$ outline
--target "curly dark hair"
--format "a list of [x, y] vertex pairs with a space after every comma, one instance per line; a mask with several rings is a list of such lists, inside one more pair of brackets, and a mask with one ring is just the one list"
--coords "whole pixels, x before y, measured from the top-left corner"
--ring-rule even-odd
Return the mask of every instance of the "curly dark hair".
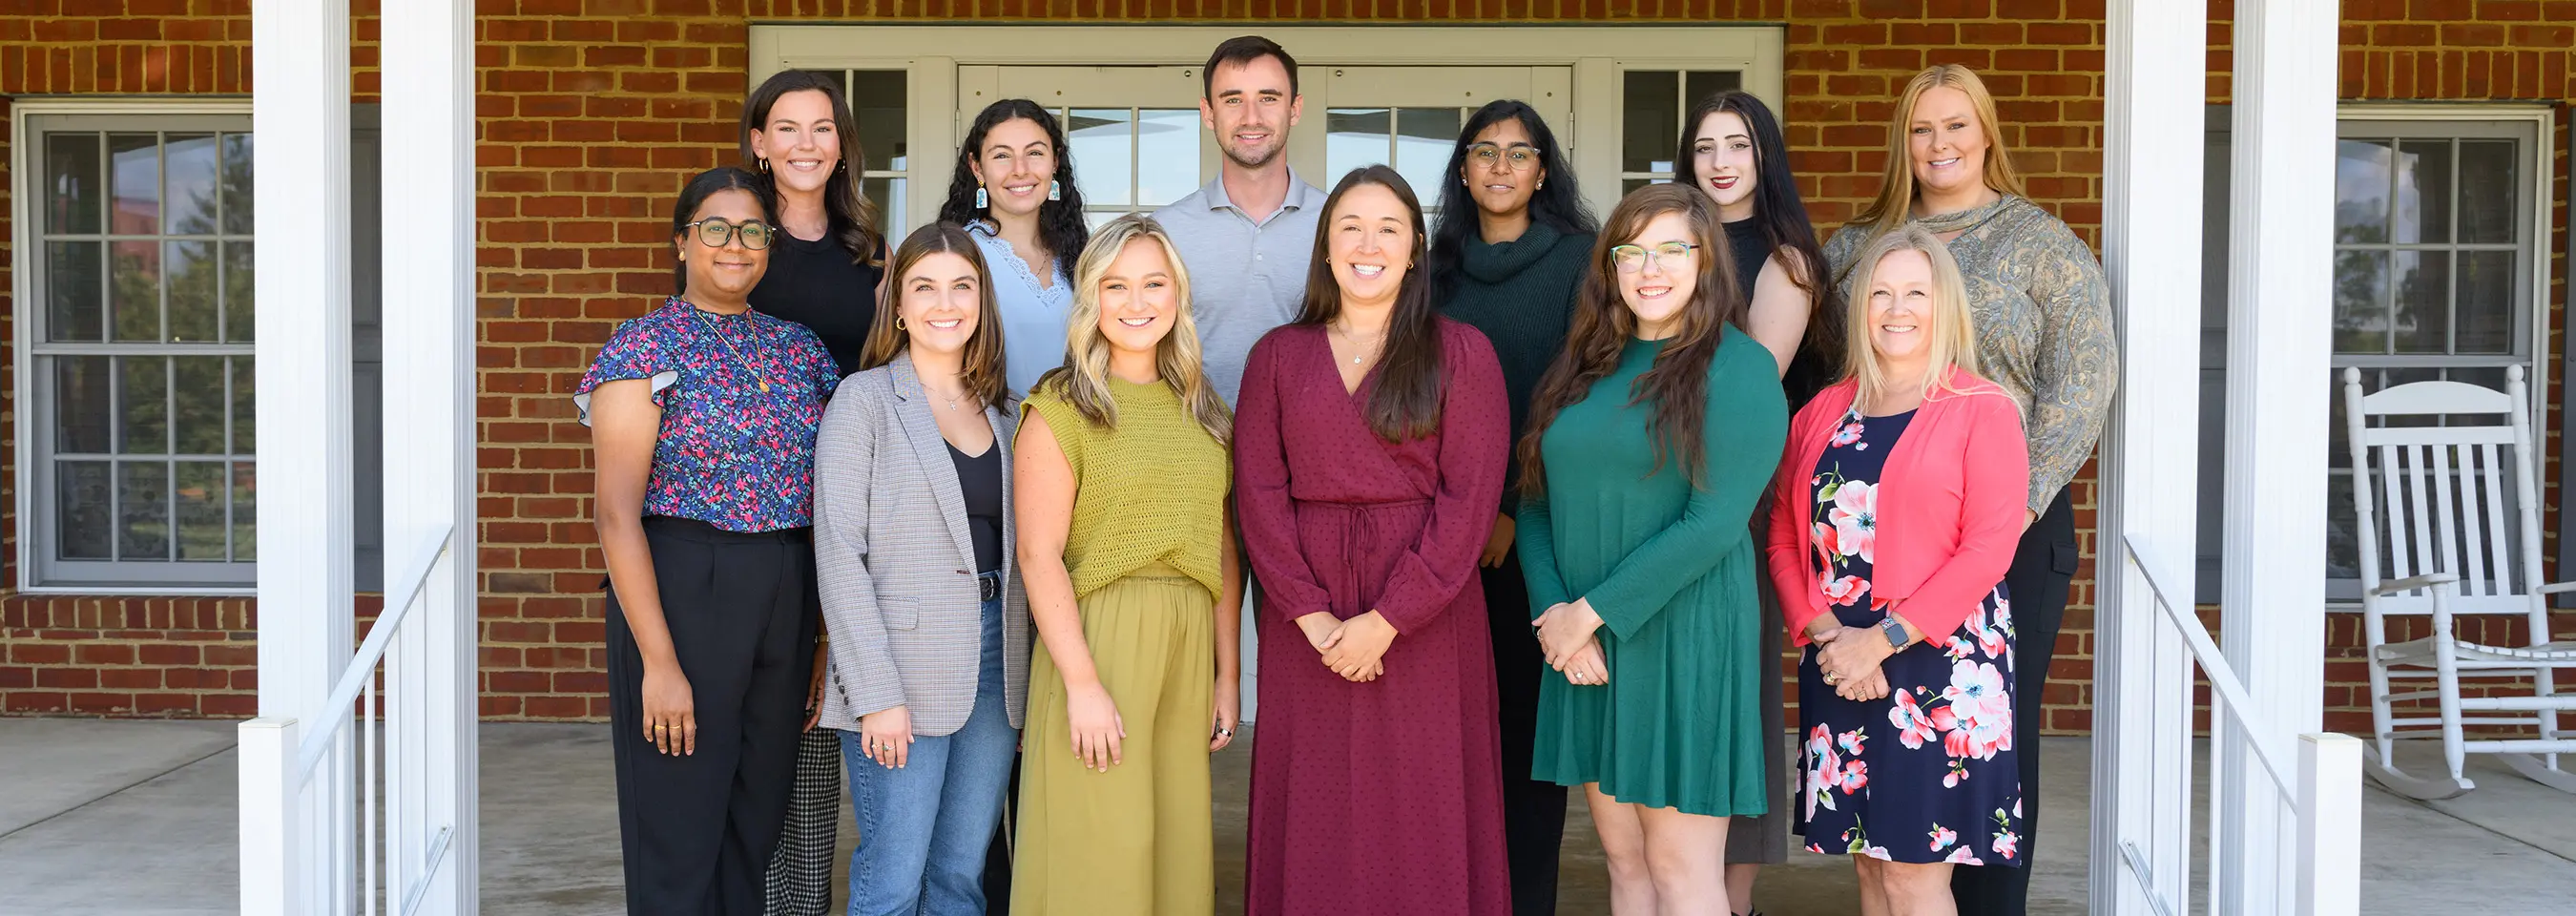
[[1080, 256], [1090, 236], [1067, 139], [1059, 119], [1033, 100], [1019, 98], [994, 101], [977, 115], [957, 153], [951, 186], [939, 213], [939, 220], [963, 226], [992, 222], [987, 212], [973, 204], [978, 185], [973, 165], [990, 131], [1014, 118], [1032, 121], [1043, 129], [1057, 161], [1052, 179], [1059, 185], [1061, 199], [1043, 202], [1038, 213], [1040, 243], [1069, 274], [1072, 261]]

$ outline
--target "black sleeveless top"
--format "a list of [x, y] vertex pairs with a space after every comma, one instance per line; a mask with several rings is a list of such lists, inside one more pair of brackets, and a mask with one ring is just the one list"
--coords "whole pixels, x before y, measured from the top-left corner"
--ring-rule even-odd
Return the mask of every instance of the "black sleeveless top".
[[805, 325], [820, 338], [843, 376], [855, 372], [876, 310], [876, 289], [884, 268], [856, 262], [833, 234], [814, 241], [801, 240], [782, 230], [774, 236], [768, 267], [747, 301], [756, 310]]
[[[1772, 253], [1770, 245], [1754, 219], [1723, 224], [1727, 243], [1736, 271], [1740, 291], [1748, 302], [1752, 299], [1761, 272]], [[1809, 341], [1802, 341], [1782, 378], [1784, 393], [1793, 414], [1820, 391], [1837, 380], [1841, 367], [1825, 365]]]

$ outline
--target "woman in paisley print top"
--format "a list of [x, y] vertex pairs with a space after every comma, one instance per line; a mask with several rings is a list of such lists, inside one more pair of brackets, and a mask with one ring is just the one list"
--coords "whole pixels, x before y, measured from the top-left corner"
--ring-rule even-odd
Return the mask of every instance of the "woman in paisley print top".
[[[1965, 67], [1946, 63], [1926, 69], [1908, 83], [1895, 107], [1886, 169], [1878, 197], [1830, 239], [1824, 249], [1837, 283], [1849, 298], [1857, 253], [1881, 236], [1908, 225], [1924, 228], [1946, 244], [1964, 278], [1975, 329], [1976, 355], [1984, 376], [2016, 400], [2024, 417], [2029, 471], [2024, 530], [2007, 577], [2019, 628], [2017, 691], [2025, 703], [2014, 737], [2022, 747], [2033, 747], [2045, 713], [2039, 707], [2079, 554], [2067, 485], [2087, 462], [2104, 427], [2117, 380], [2117, 347], [2106, 279], [2095, 255], [2063, 222], [2029, 200], [2004, 146], [1993, 99], [1977, 76]], [[1961, 869], [1953, 879], [1960, 911], [2015, 916], [2024, 912], [2029, 869]], [[2037, 753], [2020, 758], [2021, 789], [2033, 803], [2040, 795]]]
[[575, 396], [597, 451], [595, 520], [609, 568], [608, 669], [628, 911], [640, 914], [750, 914], [763, 907], [762, 880], [788, 800], [818, 621], [811, 539], [813, 449], [825, 402], [836, 381], [835, 366], [818, 338], [804, 326], [750, 310], [746, 298], [765, 272], [776, 223], [758, 177], [736, 168], [721, 168], [699, 174], [684, 187], [673, 217], [676, 296], [615, 330], [582, 380]]

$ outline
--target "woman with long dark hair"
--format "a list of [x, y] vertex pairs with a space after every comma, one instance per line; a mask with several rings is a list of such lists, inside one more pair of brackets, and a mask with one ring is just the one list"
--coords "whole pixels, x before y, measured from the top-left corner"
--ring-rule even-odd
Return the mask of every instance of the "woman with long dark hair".
[[729, 166], [703, 172], [687, 182], [672, 213], [675, 295], [613, 331], [576, 388], [575, 401], [596, 448], [595, 522], [608, 567], [607, 666], [628, 912], [643, 914], [748, 914], [763, 907], [763, 883], [798, 763], [798, 702], [809, 695], [819, 613], [810, 534], [815, 441], [825, 404], [837, 381], [832, 359], [809, 328], [750, 308], [748, 298], [765, 273], [777, 232], [761, 178]]
[[1429, 288], [1421, 207], [1399, 174], [1384, 165], [1349, 173], [1329, 196], [1319, 227], [1302, 315], [1257, 342], [1247, 361], [1235, 430], [1237, 490], [1246, 548], [1265, 591], [1258, 616], [1264, 677], [1263, 732], [1255, 748], [1246, 873], [1246, 915], [1446, 913], [1503, 916], [1511, 911], [1503, 838], [1491, 651], [1477, 566], [1502, 486], [1509, 439], [1502, 375], [1491, 345], [1474, 328], [1439, 316]]
[[1543, 680], [1534, 775], [1583, 788], [1609, 864], [1614, 913], [1717, 913], [1727, 905], [1721, 866], [1730, 816], [1767, 813], [1763, 759], [1759, 691], [1757, 561], [1748, 522], [1778, 460], [1788, 418], [1771, 354], [1739, 329], [1744, 310], [1707, 196], [1687, 187], [1657, 183], [1631, 193], [1609, 214], [1564, 351], [1540, 382], [1520, 448], [1524, 490], [1517, 530], [1543, 652], [1558, 676]]
[[[1474, 112], [1459, 133], [1440, 191], [1441, 217], [1429, 245], [1430, 270], [1441, 313], [1484, 332], [1499, 357], [1515, 440], [1522, 430], [1530, 394], [1562, 345], [1598, 227], [1578, 191], [1573, 169], [1549, 126], [1529, 104], [1499, 99]], [[1554, 912], [1566, 800], [1565, 787], [1529, 776], [1543, 658], [1528, 622], [1531, 612], [1518, 553], [1513, 548], [1518, 480], [1516, 460], [1509, 465], [1496, 521], [1478, 559], [1495, 665], [1503, 779], [1503, 818], [1516, 916], [1547, 916]]]
[[[786, 70], [766, 80], [745, 100], [739, 138], [743, 167], [765, 176], [768, 206], [779, 216], [768, 270], [749, 298], [752, 309], [804, 325], [820, 338], [840, 373], [855, 370], [871, 325], [883, 277], [884, 241], [874, 205], [859, 192], [864, 160], [851, 110], [838, 85], [808, 71]], [[833, 730], [817, 727], [822, 697], [825, 646], [818, 646], [812, 687], [806, 701], [806, 723], [788, 817], [770, 868], [766, 891], [768, 916], [823, 916], [830, 903], [830, 880], [837, 835], [841, 772], [839, 743]]]
[[1072, 308], [1071, 263], [1082, 254], [1090, 235], [1066, 137], [1056, 116], [1029, 99], [1002, 99], [978, 113], [959, 148], [950, 188], [940, 211], [940, 220], [967, 228], [991, 266], [1001, 312], [1011, 389], [1025, 394], [1045, 372], [1064, 363], [1067, 319]]
[[[1701, 99], [1688, 113], [1677, 153], [1675, 183], [1699, 188], [1716, 207], [1740, 291], [1749, 304], [1744, 330], [1775, 355], [1788, 405], [1795, 410], [1840, 375], [1845, 318], [1838, 293], [1827, 280], [1826, 264], [1790, 168], [1781, 129], [1766, 105], [1748, 93], [1730, 89]], [[1752, 890], [1760, 865], [1785, 862], [1790, 815], [1785, 805], [1788, 770], [1781, 738], [1785, 723], [1782, 678], [1776, 669], [1782, 654], [1781, 604], [1762, 576], [1762, 705], [1765, 735], [1764, 754], [1773, 809], [1760, 818], [1740, 818], [1729, 832], [1727, 880], [1731, 913], [1754, 914]], [[1766, 513], [1755, 513], [1755, 542], [1763, 543]]]

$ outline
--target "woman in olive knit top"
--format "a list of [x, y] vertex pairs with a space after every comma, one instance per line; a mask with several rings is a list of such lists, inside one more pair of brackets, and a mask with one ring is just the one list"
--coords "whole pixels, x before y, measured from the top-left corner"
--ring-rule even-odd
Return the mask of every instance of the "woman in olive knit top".
[[1015, 462], [1017, 545], [1039, 643], [1032, 659], [1010, 911], [1021, 916], [1124, 914], [1198, 916], [1214, 910], [1209, 754], [1231, 743], [1239, 706], [1239, 563], [1230, 524], [1230, 416], [1202, 372], [1183, 265], [1164, 230], [1148, 218], [1130, 215], [1104, 226], [1077, 262], [1067, 364], [1046, 374], [1026, 400]]
[[[1489, 102], [1467, 119], [1446, 172], [1458, 179], [1440, 188], [1442, 219], [1430, 239], [1429, 262], [1441, 313], [1483, 331], [1501, 361], [1513, 442], [1521, 436], [1531, 392], [1564, 343], [1568, 322], [1597, 231], [1556, 137], [1534, 109], [1519, 100]], [[1565, 787], [1531, 777], [1531, 756], [1543, 659], [1528, 620], [1532, 615], [1518, 553], [1514, 551], [1517, 461], [1507, 472], [1499, 513], [1479, 560], [1497, 683], [1503, 789], [1503, 819], [1515, 916], [1545, 916], [1554, 912], [1566, 800]]]
[[1767, 812], [1763, 757], [1759, 686], [1756, 579], [1761, 573], [1747, 523], [1785, 443], [1787, 412], [1771, 353], [1738, 328], [1744, 309], [1707, 195], [1688, 187], [1658, 183], [1632, 193], [1610, 214], [1590, 269], [1598, 273], [1577, 302], [1566, 349], [1539, 384], [1520, 449], [1524, 487], [1517, 531], [1542, 649], [1559, 676], [1542, 677], [1534, 775], [1583, 787], [1609, 863], [1614, 913], [1719, 913], [1728, 905], [1721, 873], [1729, 817]]

